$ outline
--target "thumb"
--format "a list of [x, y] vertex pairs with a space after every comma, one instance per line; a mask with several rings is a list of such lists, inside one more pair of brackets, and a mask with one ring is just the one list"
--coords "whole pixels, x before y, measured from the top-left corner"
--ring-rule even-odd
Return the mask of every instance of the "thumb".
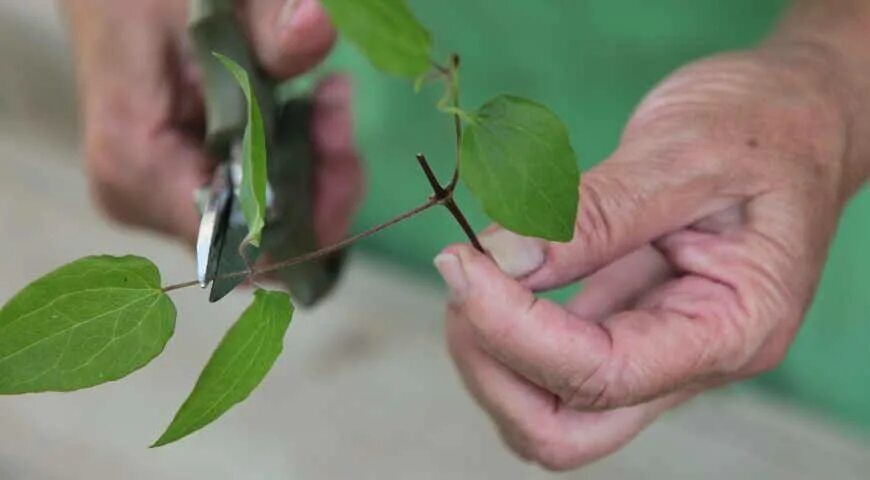
[[693, 168], [688, 168], [672, 155], [658, 155], [643, 146], [633, 145], [621, 148], [612, 157], [585, 174], [581, 182], [577, 222], [573, 239], [566, 243], [546, 242], [524, 238], [500, 229], [494, 229], [483, 235], [481, 241], [502, 270], [517, 278], [523, 278], [526, 286], [539, 290], [554, 288], [579, 279], [613, 262], [657, 238], [691, 224], [702, 218], [725, 208], [734, 202], [734, 195], [719, 195], [721, 182], [714, 168], [705, 167], [718, 162], [688, 162]]
[[317, 0], [247, 0], [244, 4], [241, 16], [256, 55], [260, 63], [269, 74], [279, 79], [285, 79], [302, 73], [312, 68], [324, 59], [335, 42], [336, 34], [327, 15]]

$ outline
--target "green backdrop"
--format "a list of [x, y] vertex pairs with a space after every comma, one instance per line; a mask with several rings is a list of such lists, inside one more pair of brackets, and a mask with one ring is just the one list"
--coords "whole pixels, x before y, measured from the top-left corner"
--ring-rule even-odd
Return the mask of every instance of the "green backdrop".
[[[463, 57], [463, 105], [475, 107], [496, 93], [513, 93], [534, 98], [552, 107], [567, 124], [584, 170], [605, 158], [615, 146], [624, 123], [642, 96], [667, 74], [684, 63], [714, 52], [752, 46], [770, 29], [786, 2], [782, 0], [657, 0], [411, 0], [414, 11], [435, 35], [439, 58], [454, 50]], [[843, 222], [817, 300], [786, 362], [777, 370], [753, 383], [818, 408], [820, 412], [870, 432], [870, 272], [870, 195], [866, 191], [853, 202]], [[358, 138], [367, 161], [368, 195], [356, 226], [371, 226], [425, 200], [429, 188], [417, 169], [414, 153], [426, 152], [445, 180], [449, 174], [453, 155], [451, 123], [433, 109], [439, 93], [436, 87], [415, 95], [409, 83], [377, 74], [349, 45], [341, 44], [326, 68], [352, 71], [355, 76]], [[463, 240], [462, 234], [445, 212], [432, 211], [370, 239], [365, 245], [404, 264], [432, 273], [431, 259], [446, 243]], [[457, 198], [478, 229], [488, 224], [467, 192], [461, 191]]]

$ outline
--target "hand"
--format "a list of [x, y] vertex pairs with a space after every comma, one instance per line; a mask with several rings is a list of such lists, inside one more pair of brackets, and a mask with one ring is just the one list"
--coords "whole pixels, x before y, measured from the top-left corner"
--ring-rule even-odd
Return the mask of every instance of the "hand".
[[[521, 456], [551, 469], [574, 468], [617, 450], [664, 411], [705, 389], [754, 375], [777, 366], [792, 341], [811, 300], [843, 205], [867, 176], [850, 166], [846, 116], [819, 74], [825, 63], [806, 52], [785, 55], [770, 49], [713, 58], [680, 70], [649, 95], [632, 118], [614, 155], [583, 176], [580, 209], [574, 240], [565, 244], [541, 242], [494, 229], [483, 240], [495, 261], [462, 244], [447, 248], [434, 262], [453, 292], [448, 309], [447, 337], [450, 351], [469, 390], [492, 417], [505, 441]], [[535, 297], [534, 293], [578, 281], [583, 280], [584, 290], [564, 307]]]
[[[208, 183], [214, 164], [203, 149], [204, 115], [199, 75], [186, 32], [187, 0], [64, 0], [75, 48], [87, 165], [95, 197], [111, 218], [126, 224], [141, 226], [176, 236], [193, 243], [199, 220], [192, 195], [197, 188]], [[349, 83], [343, 78], [335, 77], [325, 80], [315, 92], [312, 125], [312, 140], [317, 162], [315, 177], [315, 229], [321, 244], [333, 243], [343, 237], [362, 192], [362, 175], [353, 144]], [[254, 51], [265, 70], [275, 78], [286, 79], [310, 69], [323, 59], [334, 43], [335, 33], [316, 0], [250, 0], [239, 3], [239, 19], [247, 31]]]

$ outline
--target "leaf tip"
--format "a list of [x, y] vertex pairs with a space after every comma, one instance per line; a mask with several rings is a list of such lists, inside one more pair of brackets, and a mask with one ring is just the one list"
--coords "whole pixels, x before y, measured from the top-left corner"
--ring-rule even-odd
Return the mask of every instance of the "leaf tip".
[[159, 448], [166, 445], [168, 442], [162, 440], [162, 437], [147, 447], [150, 449], [154, 449]]

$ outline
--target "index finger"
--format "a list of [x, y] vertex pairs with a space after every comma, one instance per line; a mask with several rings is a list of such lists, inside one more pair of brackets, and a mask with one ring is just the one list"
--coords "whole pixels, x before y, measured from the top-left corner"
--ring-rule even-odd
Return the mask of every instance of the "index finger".
[[564, 403], [579, 409], [603, 409], [632, 405], [657, 397], [727, 370], [739, 336], [727, 331], [729, 324], [719, 317], [730, 314], [732, 292], [728, 287], [699, 277], [687, 276], [665, 285], [647, 307], [618, 313], [599, 323], [576, 315], [552, 302], [536, 298], [531, 291], [506, 275], [487, 257], [466, 246], [454, 246], [445, 251], [436, 262], [455, 294], [451, 307], [468, 318], [486, 351], [533, 383], [559, 396]]

